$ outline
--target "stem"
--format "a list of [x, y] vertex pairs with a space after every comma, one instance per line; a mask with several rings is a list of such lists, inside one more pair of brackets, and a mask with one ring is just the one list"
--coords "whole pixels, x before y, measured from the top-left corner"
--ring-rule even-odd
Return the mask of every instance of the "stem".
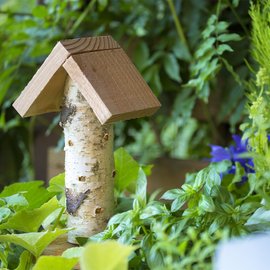
[[90, 1], [88, 5], [78, 18], [73, 25], [69, 32], [69, 35], [73, 35], [74, 33], [81, 24], [83, 20], [84, 20], [87, 15], [91, 10], [97, 1], [98, 0], [94, 0]]
[[173, 0], [167, 0], [171, 13], [173, 17], [174, 22], [176, 27], [177, 32], [179, 37], [182, 42], [186, 47], [191, 56], [190, 51], [186, 37], [185, 37], [182, 25], [179, 19], [178, 18], [174, 5], [172, 1]]

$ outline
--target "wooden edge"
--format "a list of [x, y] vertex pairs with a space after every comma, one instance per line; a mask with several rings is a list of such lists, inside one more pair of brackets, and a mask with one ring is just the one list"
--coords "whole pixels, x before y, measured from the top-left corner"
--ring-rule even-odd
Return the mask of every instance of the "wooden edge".
[[113, 123], [119, 121], [123, 121], [140, 118], [144, 117], [148, 117], [156, 113], [156, 111], [161, 107], [161, 103], [159, 106], [151, 107], [147, 109], [144, 109], [136, 111], [124, 113], [116, 115], [114, 115], [111, 117], [105, 122], [103, 123], [106, 124]]
[[[69, 52], [63, 47], [61, 43], [58, 42], [49, 55], [40, 67], [16, 100], [13, 104], [13, 106], [22, 117], [31, 116], [48, 112], [48, 111], [39, 110], [38, 107], [32, 110], [32, 107], [37, 99], [52, 79], [54, 75], [62, 66], [64, 62], [69, 55]], [[44, 100], [45, 103], [50, 103], [50, 100]], [[60, 91], [63, 89], [56, 89], [56, 91]], [[56, 102], [53, 99], [52, 102]]]
[[120, 48], [120, 45], [110, 36], [100, 36], [96, 37], [86, 37], [74, 39], [70, 39], [61, 41], [60, 42], [65, 48], [69, 53], [70, 55], [86, 53], [90, 52], [103, 50], [116, 49]]
[[106, 106], [89, 81], [72, 56], [71, 56], [64, 62], [63, 66], [72, 80], [77, 83], [82, 94], [89, 104], [89, 105], [93, 110], [101, 124], [103, 124], [112, 116], [111, 113]]

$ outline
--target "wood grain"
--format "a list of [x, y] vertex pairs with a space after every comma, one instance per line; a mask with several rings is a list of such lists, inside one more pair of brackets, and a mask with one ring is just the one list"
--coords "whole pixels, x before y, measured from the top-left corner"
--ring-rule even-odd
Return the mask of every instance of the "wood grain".
[[65, 71], [62, 67], [63, 64], [69, 55], [68, 51], [59, 43], [57, 44], [33, 77], [25, 88], [20, 95], [13, 104], [14, 107], [19, 113], [22, 117], [31, 116], [45, 113], [50, 112], [59, 111], [60, 105], [62, 101], [62, 95], [64, 87], [65, 80], [67, 75]]
[[60, 41], [60, 42], [70, 54], [74, 55], [75, 54], [87, 53], [88, 52], [104, 50], [120, 48], [119, 44], [110, 36], [100, 36], [98, 37], [88, 37], [76, 39], [72, 39]]
[[59, 111], [62, 103], [63, 95], [63, 91], [67, 74], [78, 84], [83, 95], [89, 103], [98, 118], [102, 124], [146, 116], [153, 114], [161, 105], [128, 57], [113, 38], [109, 36], [102, 36], [100, 37], [91, 37], [59, 41], [55, 47], [17, 99], [13, 105], [22, 117], [36, 115], [51, 112]]
[[88, 53], [86, 54], [78, 54], [70, 56], [63, 65], [71, 79], [75, 81], [79, 86], [81, 92], [91, 107], [102, 124], [114, 122], [120, 120], [124, 120], [146, 116], [153, 114], [160, 106], [159, 102], [128, 57], [122, 49], [114, 49]]

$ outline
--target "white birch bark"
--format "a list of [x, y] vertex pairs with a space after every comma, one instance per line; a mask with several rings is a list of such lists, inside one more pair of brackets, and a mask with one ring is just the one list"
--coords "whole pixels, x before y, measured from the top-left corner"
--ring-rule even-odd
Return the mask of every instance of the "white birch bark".
[[112, 125], [101, 125], [87, 102], [81, 94], [76, 84], [68, 77], [66, 81], [63, 106], [61, 113], [61, 124], [64, 130], [65, 140], [65, 174], [66, 202], [68, 214], [68, 228], [76, 228], [68, 233], [68, 239], [69, 243], [76, 243], [75, 237], [88, 237], [101, 231], [105, 228], [107, 223], [113, 212], [114, 205], [113, 188], [114, 167], [113, 156], [113, 129]]

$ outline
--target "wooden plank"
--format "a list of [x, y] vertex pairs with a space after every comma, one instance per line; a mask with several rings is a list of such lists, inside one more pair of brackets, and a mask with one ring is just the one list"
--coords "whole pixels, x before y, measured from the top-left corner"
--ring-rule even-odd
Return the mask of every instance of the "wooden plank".
[[69, 55], [68, 51], [58, 42], [51, 53], [44, 62], [41, 66], [28, 84], [17, 99], [13, 104], [14, 107], [22, 117], [30, 116], [44, 113], [49, 112], [58, 111], [61, 101], [61, 92], [63, 89], [66, 76], [66, 71], [61, 67]]
[[92, 51], [96, 51], [119, 48], [119, 46], [117, 42], [113, 40], [111, 36], [102, 36], [100, 37], [92, 37], [67, 40], [58, 42], [54, 48], [28, 84], [14, 103], [13, 105], [22, 117], [31, 116], [51, 112], [55, 112], [60, 110], [60, 106], [62, 102], [63, 91], [67, 73], [62, 67], [63, 64], [70, 55], [80, 53], [86, 53]]
[[146, 116], [153, 114], [161, 105], [149, 87], [128, 57], [124, 51], [121, 49], [107, 50], [73, 55], [69, 57], [63, 65], [70, 77], [78, 84], [83, 95], [91, 107], [102, 124]]
[[73, 39], [66, 40], [60, 41], [60, 42], [70, 54], [71, 55], [84, 53], [103, 50], [114, 49], [120, 48], [119, 44], [110, 36], [101, 36], [97, 37], [88, 37]]

